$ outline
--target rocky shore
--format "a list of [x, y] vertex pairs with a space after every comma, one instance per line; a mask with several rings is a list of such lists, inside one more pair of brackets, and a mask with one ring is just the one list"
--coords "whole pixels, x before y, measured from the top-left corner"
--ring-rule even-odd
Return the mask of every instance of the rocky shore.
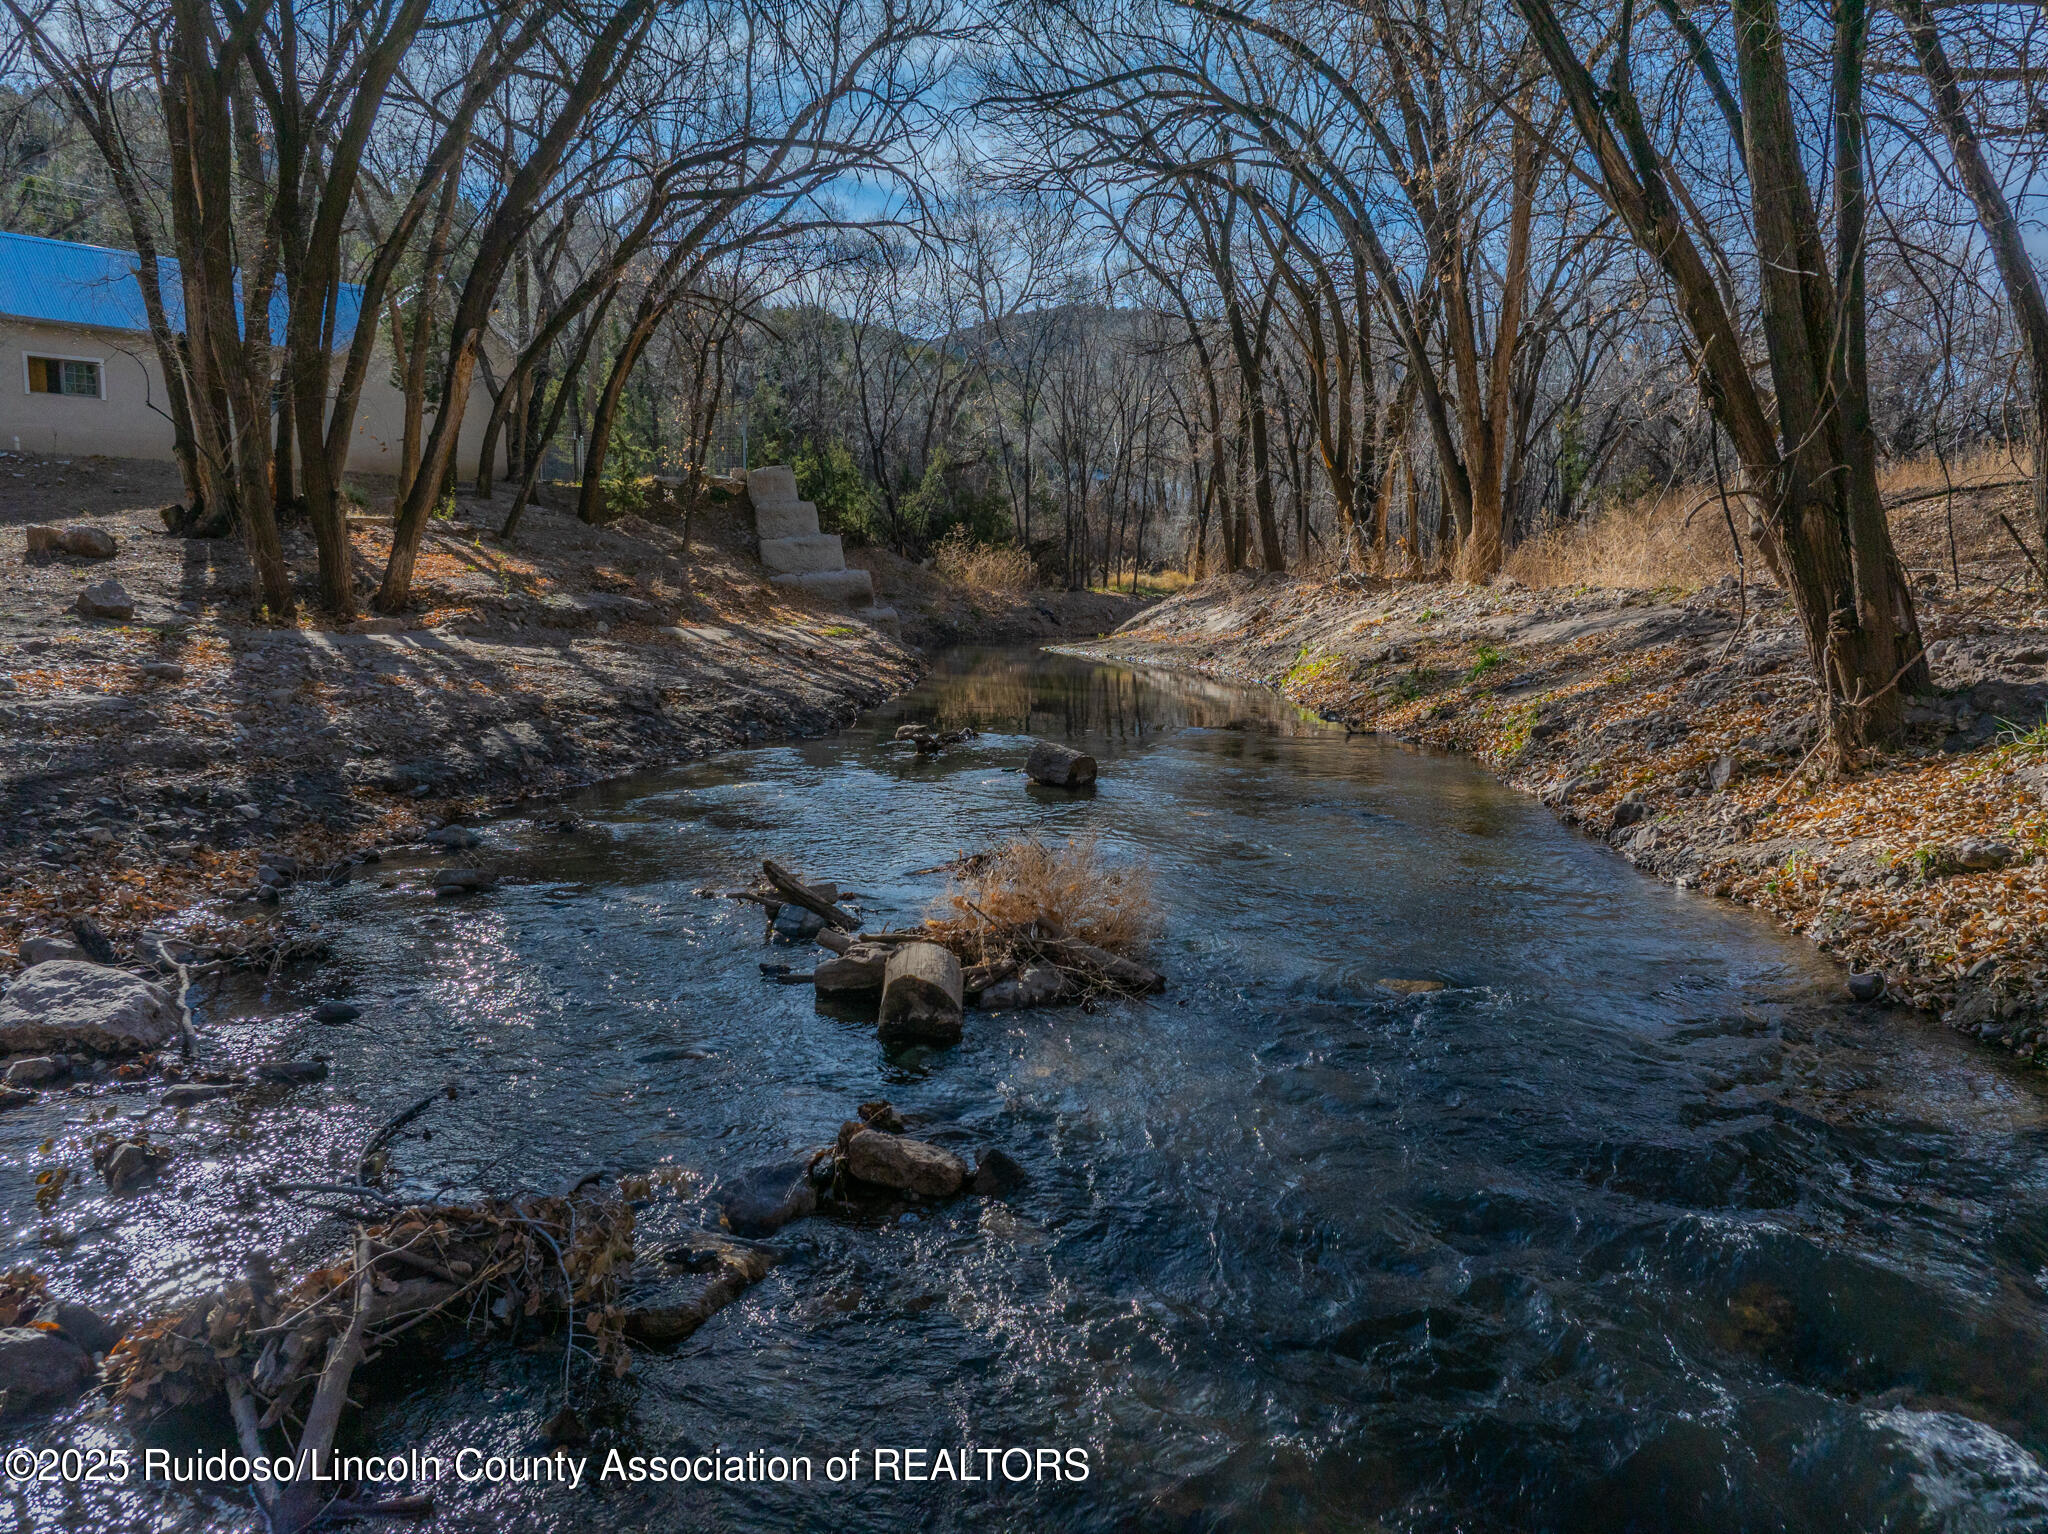
[[1549, 590], [1345, 577], [1332, 581], [1241, 575], [1210, 582], [1159, 605], [1084, 653], [1264, 685], [1347, 727], [1473, 755], [1505, 781], [1539, 796], [1563, 819], [1660, 878], [1767, 911], [1850, 967], [1860, 999], [1885, 998], [1938, 1012], [1950, 1025], [2036, 1062], [2048, 1062], [2048, 927], [2048, 613], [2021, 595], [1984, 590], [1953, 597], [1931, 581], [1919, 593], [1938, 695], [1912, 705], [1909, 742], [1848, 776], [1824, 778], [1810, 765], [1817, 695], [1788, 603], [1773, 588], [1725, 581], [1687, 596], [1630, 590]]

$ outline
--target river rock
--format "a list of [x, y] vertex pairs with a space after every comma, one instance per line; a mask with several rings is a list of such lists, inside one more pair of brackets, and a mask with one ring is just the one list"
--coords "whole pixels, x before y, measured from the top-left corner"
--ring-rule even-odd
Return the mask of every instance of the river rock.
[[496, 877], [487, 870], [472, 868], [444, 868], [436, 874], [432, 890], [437, 898], [450, 898], [488, 891], [496, 887]]
[[139, 1141], [126, 1141], [113, 1146], [102, 1155], [95, 1155], [95, 1161], [109, 1190], [118, 1193], [151, 1181], [173, 1158], [173, 1152]]
[[826, 922], [821, 915], [804, 907], [786, 903], [778, 910], [772, 925], [777, 936], [789, 942], [810, 942], [824, 929]]
[[0, 1416], [15, 1416], [43, 1402], [66, 1398], [82, 1386], [90, 1375], [91, 1361], [84, 1349], [58, 1333], [30, 1327], [0, 1328]]
[[1873, 1002], [1883, 995], [1887, 984], [1885, 975], [1879, 971], [1865, 972], [1851, 972], [1847, 978], [1847, 990], [1852, 999], [1859, 1002]]
[[51, 935], [25, 936], [19, 944], [19, 955], [25, 967], [57, 960], [84, 960], [86, 956], [83, 949], [69, 936]]
[[860, 1104], [857, 1118], [867, 1127], [898, 1134], [905, 1132], [907, 1125], [899, 1110], [887, 1100], [874, 1100]]
[[2011, 844], [1989, 837], [1970, 837], [1957, 842], [1949, 852], [1949, 857], [1955, 866], [1966, 871], [1997, 871], [2017, 860], [2018, 852]]
[[1050, 1004], [1058, 998], [1065, 985], [1065, 977], [1055, 965], [1028, 964], [1017, 974], [987, 987], [979, 994], [978, 1005], [985, 1010], [1006, 1010], [1035, 1007]]
[[859, 1124], [849, 1124], [840, 1144], [847, 1172], [860, 1182], [922, 1197], [944, 1198], [959, 1192], [970, 1172], [964, 1160], [951, 1152], [899, 1134], [890, 1133]]
[[71, 1049], [104, 1054], [126, 1054], [159, 1049], [179, 1036], [179, 1012], [172, 995], [162, 987], [118, 969], [79, 960], [56, 960], [40, 963], [23, 972], [0, 1001], [0, 1053], [40, 1053]]
[[7, 1085], [13, 1087], [32, 1087], [52, 1081], [69, 1074], [69, 1062], [65, 1057], [45, 1055], [16, 1061], [7, 1067], [4, 1079]]
[[1097, 762], [1092, 756], [1055, 742], [1037, 741], [1027, 757], [1025, 771], [1032, 780], [1047, 786], [1073, 789], [1093, 784], [1097, 777]]
[[422, 840], [428, 844], [453, 850], [471, 849], [480, 846], [483, 840], [480, 834], [470, 828], [459, 826], [447, 826], [426, 835]]
[[971, 1187], [974, 1193], [986, 1197], [999, 1197], [1023, 1187], [1030, 1180], [1023, 1166], [1007, 1153], [997, 1148], [988, 1148], [979, 1153]]
[[79, 594], [74, 604], [75, 610], [83, 617], [115, 621], [129, 621], [134, 617], [135, 609], [134, 599], [117, 580], [108, 579], [85, 587]]
[[241, 1090], [240, 1086], [229, 1084], [188, 1083], [172, 1086], [164, 1095], [161, 1105], [174, 1109], [180, 1109], [219, 1098], [233, 1095]]
[[25, 1106], [36, 1100], [36, 1094], [29, 1090], [0, 1086], [0, 1111], [16, 1107]]
[[336, 1025], [351, 1022], [360, 1016], [360, 1009], [352, 1004], [336, 1000], [319, 1002], [312, 1010], [311, 1017], [316, 1022], [328, 1025]]
[[741, 1175], [720, 1192], [720, 1223], [734, 1234], [746, 1237], [764, 1237], [817, 1211], [818, 1189], [809, 1174], [811, 1156], [807, 1156], [755, 1168]]
[[254, 1067], [253, 1074], [259, 1081], [282, 1085], [298, 1085], [314, 1083], [325, 1080], [330, 1070], [325, 1060], [309, 1059], [266, 1062]]
[[106, 1353], [123, 1335], [122, 1329], [104, 1319], [86, 1305], [73, 1301], [52, 1300], [45, 1304], [35, 1318], [38, 1326], [54, 1325], [63, 1336], [90, 1354]]
[[1381, 978], [1376, 983], [1380, 988], [1396, 994], [1405, 995], [1427, 994], [1447, 989], [1446, 983], [1439, 980], [1402, 978]]
[[853, 997], [878, 995], [884, 985], [888, 956], [887, 950], [877, 945], [855, 944], [844, 953], [815, 964], [812, 981], [820, 997]]
[[78, 558], [99, 560], [113, 558], [119, 549], [114, 535], [103, 528], [81, 523], [62, 526], [32, 525], [25, 529], [28, 553], [59, 553]]

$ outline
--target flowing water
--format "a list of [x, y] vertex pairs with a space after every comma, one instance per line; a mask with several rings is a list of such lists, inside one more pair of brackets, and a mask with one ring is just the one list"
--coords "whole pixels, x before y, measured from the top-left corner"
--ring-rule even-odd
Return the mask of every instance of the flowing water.
[[[214, 1005], [202, 1022], [226, 1057], [330, 1051], [332, 1078], [277, 1105], [210, 1105], [163, 1129], [186, 1156], [166, 1187], [114, 1201], [83, 1179], [38, 1214], [29, 1177], [85, 1143], [88, 1113], [140, 1112], [149, 1097], [69, 1099], [0, 1118], [6, 1265], [35, 1260], [68, 1289], [120, 1307], [153, 1306], [238, 1272], [245, 1251], [320, 1231], [250, 1190], [255, 1169], [319, 1173], [392, 1110], [448, 1076], [465, 1088], [398, 1144], [392, 1176], [409, 1195], [558, 1187], [587, 1171], [675, 1162], [687, 1186], [642, 1214], [644, 1241], [702, 1222], [722, 1183], [827, 1140], [860, 1101], [886, 1096], [949, 1144], [1003, 1147], [1030, 1172], [1028, 1188], [906, 1217], [804, 1220], [777, 1235], [783, 1265], [679, 1349], [583, 1391], [604, 1452], [811, 1455], [811, 1484], [437, 1484], [437, 1530], [649, 1530], [2048, 1530], [2048, 1124], [2033, 1080], [1917, 1019], [1838, 1004], [1839, 975], [1755, 917], [1649, 881], [1468, 765], [1333, 731], [1262, 694], [1047, 655], [948, 655], [925, 687], [833, 738], [737, 753], [586, 794], [571, 836], [514, 819], [489, 828], [486, 856], [508, 883], [474, 903], [435, 906], [408, 877], [308, 898], [342, 936], [312, 988]], [[1155, 869], [1171, 990], [1156, 1001], [970, 1018], [959, 1048], [891, 1057], [862, 1024], [819, 1016], [808, 988], [765, 983], [759, 912], [695, 892], [744, 884], [767, 854], [856, 890], [873, 922], [913, 920], [942, 882], [910, 871], [1017, 833], [1093, 836]], [[428, 1349], [383, 1376], [358, 1446], [429, 1454], [537, 1452], [562, 1395], [559, 1339], [528, 1353], [491, 1344]], [[12, 1494], [29, 1527], [247, 1527], [247, 1501], [224, 1489], [130, 1489]], [[828, 1483], [827, 1457], [878, 1448], [1084, 1450], [1088, 1478], [954, 1479]], [[1014, 768], [1030, 735], [1075, 740], [1102, 758], [1100, 791], [1077, 799], [1028, 789]], [[975, 725], [980, 740], [926, 762], [887, 742], [903, 719]], [[12, 1444], [119, 1443], [81, 1408]], [[342, 992], [365, 1009], [354, 1026], [317, 1028], [305, 1006]], [[1440, 993], [1390, 995], [1381, 977], [1442, 979]]]

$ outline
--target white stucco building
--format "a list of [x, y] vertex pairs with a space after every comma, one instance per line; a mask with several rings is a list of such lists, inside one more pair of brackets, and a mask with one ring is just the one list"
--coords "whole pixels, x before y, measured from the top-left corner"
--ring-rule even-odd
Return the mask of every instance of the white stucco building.
[[[134, 253], [32, 236], [0, 233], [0, 448], [66, 456], [100, 455], [171, 461], [173, 435], [160, 365], [149, 336]], [[382, 329], [364, 382], [347, 467], [353, 473], [396, 473], [403, 428], [403, 393], [393, 382], [388, 335]], [[458, 441], [457, 474], [473, 478], [491, 402], [479, 378], [472, 388]], [[349, 285], [337, 305], [336, 333], [344, 350], [354, 330], [361, 289]], [[182, 324], [182, 294], [175, 261], [162, 262], [166, 310], [174, 326]], [[284, 332], [284, 304], [281, 295], [273, 304], [272, 334]]]

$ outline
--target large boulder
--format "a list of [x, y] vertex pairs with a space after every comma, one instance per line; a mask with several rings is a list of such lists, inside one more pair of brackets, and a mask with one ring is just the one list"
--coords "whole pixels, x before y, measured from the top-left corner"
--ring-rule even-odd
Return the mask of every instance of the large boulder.
[[74, 1050], [105, 1054], [128, 1054], [159, 1049], [179, 1037], [179, 1012], [173, 996], [163, 987], [122, 970], [80, 960], [54, 960], [37, 964], [22, 972], [0, 1002], [0, 1054], [38, 1054]]
[[840, 1145], [846, 1171], [860, 1182], [920, 1197], [943, 1198], [957, 1194], [969, 1178], [968, 1164], [952, 1152], [900, 1134], [889, 1133], [863, 1125], [849, 1124]]
[[29, 1327], [0, 1328], [0, 1417], [15, 1415], [39, 1404], [69, 1396], [85, 1383], [91, 1372], [91, 1359], [83, 1348], [55, 1332]]

